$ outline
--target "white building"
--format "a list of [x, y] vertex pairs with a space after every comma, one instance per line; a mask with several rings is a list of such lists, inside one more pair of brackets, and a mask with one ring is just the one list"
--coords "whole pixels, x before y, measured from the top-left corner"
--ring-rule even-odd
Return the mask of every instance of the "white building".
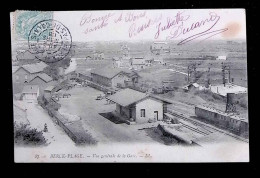
[[22, 100], [29, 102], [37, 102], [37, 99], [40, 93], [39, 87], [36, 85], [28, 85], [24, 86], [22, 93]]
[[218, 60], [227, 60], [227, 57], [225, 56], [219, 56], [215, 59]]
[[116, 113], [121, 117], [127, 121], [131, 122], [140, 123], [146, 123], [150, 120], [158, 121], [163, 120], [163, 116], [164, 112], [165, 104], [168, 104], [168, 102], [163, 101], [148, 94], [144, 93], [131, 89], [127, 88], [127, 89], [122, 90], [111, 96], [107, 98], [116, 103]]

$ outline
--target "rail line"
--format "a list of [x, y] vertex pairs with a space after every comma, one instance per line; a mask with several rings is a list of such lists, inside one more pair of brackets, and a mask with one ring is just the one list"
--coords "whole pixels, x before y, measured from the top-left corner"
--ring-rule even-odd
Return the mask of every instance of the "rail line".
[[180, 119], [190, 122], [195, 125], [198, 126], [202, 127], [203, 129], [207, 130], [212, 133], [215, 131], [215, 132], [219, 132], [229, 136], [237, 140], [242, 141], [248, 143], [249, 143], [249, 140], [243, 138], [239, 136], [233, 135], [235, 134], [229, 133], [227, 132], [209, 125], [200, 121], [195, 121], [194, 119], [188, 118], [182, 115], [172, 111], [168, 111], [169, 113], [170, 114]]

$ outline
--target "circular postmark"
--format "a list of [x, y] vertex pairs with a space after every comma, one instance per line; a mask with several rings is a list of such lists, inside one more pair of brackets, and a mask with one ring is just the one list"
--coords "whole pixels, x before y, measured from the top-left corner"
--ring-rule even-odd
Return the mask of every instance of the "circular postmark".
[[56, 62], [61, 60], [67, 56], [71, 48], [72, 44], [72, 38], [70, 32], [67, 27], [66, 27], [61, 23], [59, 21], [53, 20], [44, 20], [39, 22], [30, 30], [30, 32], [28, 38], [29, 51], [33, 54], [34, 54], [36, 58], [43, 61], [44, 62], [51, 63]]

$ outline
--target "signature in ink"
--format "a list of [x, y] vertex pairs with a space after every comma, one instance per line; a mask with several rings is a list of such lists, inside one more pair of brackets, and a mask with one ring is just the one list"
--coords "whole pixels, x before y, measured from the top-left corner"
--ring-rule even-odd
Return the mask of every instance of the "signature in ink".
[[161, 32], [170, 29], [170, 33], [166, 38], [167, 40], [174, 39], [178, 38], [178, 37], [187, 35], [191, 32], [196, 29], [199, 29], [207, 25], [210, 25], [210, 27], [203, 31], [196, 34], [190, 36], [180, 41], [177, 45], [181, 45], [202, 37], [207, 37], [202, 40], [204, 40], [208, 39], [216, 35], [224, 32], [228, 30], [228, 28], [219, 29], [217, 30], [213, 30], [213, 29], [220, 19], [220, 16], [213, 12], [209, 12], [209, 17], [200, 21], [194, 22], [192, 23], [190, 27], [186, 27], [184, 26], [184, 22], [188, 20], [190, 16], [186, 16], [184, 17], [182, 13], [178, 13], [175, 20], [173, 21], [167, 20], [167, 25], [161, 27], [161, 22], [157, 27], [157, 31], [154, 38], [158, 38]]

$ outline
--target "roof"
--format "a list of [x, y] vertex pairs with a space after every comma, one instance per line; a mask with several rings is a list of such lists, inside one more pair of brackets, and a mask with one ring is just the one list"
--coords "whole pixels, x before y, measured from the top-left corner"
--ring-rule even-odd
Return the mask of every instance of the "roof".
[[21, 67], [18, 66], [12, 66], [12, 73], [14, 73]]
[[233, 93], [237, 94], [242, 93], [247, 93], [247, 88], [245, 87], [240, 86], [232, 84], [226, 84], [225, 87], [222, 83], [221, 85], [215, 85], [210, 87], [210, 90], [214, 93], [218, 94], [222, 96], [226, 96], [228, 92], [229, 93]]
[[46, 91], [51, 91], [56, 87], [51, 85], [47, 87], [43, 90]]
[[192, 84], [192, 85], [197, 88], [198, 86], [199, 88], [199, 84], [195, 83]]
[[38, 62], [40, 63], [27, 64], [20, 67], [23, 68], [29, 72], [30, 73], [35, 73], [42, 72], [44, 68], [48, 66], [48, 65], [43, 62]]
[[46, 82], [46, 83], [49, 82], [53, 80], [52, 77], [51, 77], [45, 73], [41, 73], [39, 74], [32, 79], [31, 81], [38, 77], [39, 78], [40, 78]]
[[145, 93], [140, 92], [132, 89], [127, 88], [127, 89], [122, 90], [114, 94], [107, 98], [110, 100], [111, 100], [116, 103], [124, 107], [137, 102], [149, 96]]
[[111, 78], [110, 79], [114, 77], [121, 72], [123, 72], [128, 74], [132, 74], [134, 72], [128, 69], [116, 68], [102, 68], [100, 69], [95, 69], [91, 71], [91, 74], [94, 74], [102, 76], [107, 78]]
[[24, 86], [22, 93], [24, 94], [25, 93], [37, 93], [39, 89], [38, 85], [28, 85]]
[[186, 85], [181, 88], [187, 89], [187, 87], [192, 86], [196, 87], [194, 88], [200, 87], [200, 85], [196, 83], [193, 83]]

